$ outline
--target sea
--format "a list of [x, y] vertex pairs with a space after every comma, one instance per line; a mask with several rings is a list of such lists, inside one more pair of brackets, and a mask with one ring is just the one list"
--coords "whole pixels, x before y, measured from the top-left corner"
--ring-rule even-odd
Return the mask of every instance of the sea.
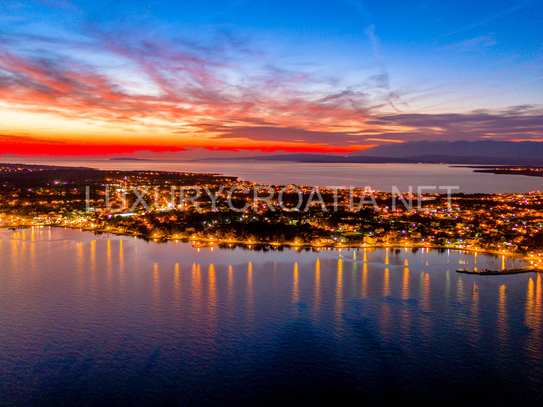
[[[16, 230], [0, 229], [0, 406], [131, 406], [166, 405], [192, 406], [337, 405], [352, 403], [372, 405], [438, 405], [454, 401], [466, 405], [540, 405], [543, 401], [543, 294], [541, 273], [492, 276], [457, 274], [459, 268], [499, 269], [523, 266], [522, 259], [457, 251], [397, 248], [328, 250], [237, 246], [199, 248], [183, 242], [161, 242], [61, 228], [35, 227]], [[464, 193], [522, 193], [541, 189], [541, 178], [474, 173], [472, 168], [445, 165], [387, 164], [326, 164], [244, 161], [199, 161], [171, 162], [94, 160], [76, 161], [35, 159], [0, 159], [31, 164], [87, 166], [100, 169], [153, 170], [217, 173], [259, 183], [366, 187], [389, 192], [394, 187], [404, 191], [421, 186], [456, 186]]]
[[402, 192], [417, 192], [419, 187], [421, 192], [447, 193], [447, 188], [452, 187], [451, 192], [476, 193], [524, 193], [543, 190], [543, 178], [514, 175], [500, 175], [474, 172], [474, 168], [444, 164], [371, 164], [335, 163], [311, 163], [262, 161], [226, 160], [176, 161], [122, 161], [106, 159], [94, 159], [68, 160], [64, 159], [23, 157], [17, 158], [0, 158], [0, 162], [45, 165], [82, 166], [100, 169], [115, 170], [137, 170], [170, 171], [205, 173], [213, 173], [237, 177], [241, 180], [265, 184], [286, 185], [290, 184], [320, 187], [330, 186], [363, 188], [368, 187], [377, 191], [391, 192], [395, 188]]
[[543, 303], [542, 274], [535, 273], [495, 276], [457, 274], [459, 268], [508, 268], [523, 265], [520, 259], [458, 251], [396, 248], [328, 250], [260, 247], [255, 251], [242, 246], [197, 248], [182, 242], [160, 243], [133, 238], [46, 226], [18, 230], [0, 229], [0, 406], [122, 406], [177, 405], [181, 406], [344, 405], [442, 405], [452, 401], [464, 405], [540, 405], [543, 400]]

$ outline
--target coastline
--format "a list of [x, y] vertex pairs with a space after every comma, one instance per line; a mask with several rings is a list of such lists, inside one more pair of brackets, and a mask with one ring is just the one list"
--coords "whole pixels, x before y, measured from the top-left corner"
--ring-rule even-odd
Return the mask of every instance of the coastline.
[[[14, 229], [35, 226], [65, 227], [95, 232], [136, 237], [157, 242], [174, 241], [189, 241], [195, 248], [240, 245], [259, 250], [282, 247], [310, 250], [393, 248], [455, 250], [521, 259], [539, 268], [543, 266], [543, 196], [542, 192], [484, 194], [446, 193], [426, 193], [416, 197], [419, 206], [414, 208], [413, 193], [401, 195], [370, 190], [369, 201], [365, 189], [297, 186], [299, 192], [286, 192], [282, 185], [264, 185], [272, 197], [267, 197], [256, 184], [213, 173], [194, 173], [163, 171], [112, 171], [77, 169], [67, 171], [66, 167], [32, 167], [7, 165], [3, 170], [4, 190], [1, 197], [0, 226]], [[208, 195], [187, 197], [181, 191], [189, 188], [200, 192], [202, 186]], [[150, 186], [154, 186], [154, 205], [148, 206]], [[252, 214], [247, 211], [251, 206], [251, 198], [244, 195], [253, 189]], [[186, 211], [188, 200], [196, 207], [193, 211]], [[267, 210], [279, 205], [284, 211]], [[145, 210], [133, 210], [141, 202]], [[242, 203], [245, 213], [237, 216]], [[138, 192], [138, 185], [148, 193]], [[230, 189], [229, 195], [224, 193], [224, 188]], [[299, 211], [305, 201], [305, 209]]]
[[[311, 249], [315, 251], [325, 250], [376, 249], [418, 249], [451, 250], [471, 253], [475, 255], [479, 254], [501, 256], [523, 260], [527, 263], [533, 262], [533, 257], [517, 253], [499, 251], [484, 249], [462, 248], [431, 244], [397, 244], [393, 243], [377, 244], [350, 244], [346, 243], [328, 244], [305, 244], [289, 242], [288, 243], [264, 242], [257, 242], [232, 239], [215, 239], [192, 237], [165, 236], [158, 238], [149, 238], [145, 235], [136, 233], [129, 233], [111, 229], [83, 228], [79, 226], [59, 225], [23, 225], [16, 227], [5, 225], [0, 225], [0, 228], [16, 229], [26, 229], [34, 227], [49, 227], [56, 228], [75, 229], [85, 232], [92, 232], [96, 234], [108, 234], [119, 236], [135, 237], [156, 243], [161, 243], [170, 241], [174, 241], [186, 243], [191, 243], [194, 248], [216, 247], [237, 245], [249, 248], [267, 246], [276, 248], [281, 247], [285, 247], [297, 249]], [[533, 270], [527, 270], [522, 272], [532, 272], [543, 273], [543, 269], [529, 264], [521, 268], [533, 267]], [[519, 273], [501, 273], [497, 272], [492, 274], [469, 272], [468, 274], [486, 275], [515, 274]]]

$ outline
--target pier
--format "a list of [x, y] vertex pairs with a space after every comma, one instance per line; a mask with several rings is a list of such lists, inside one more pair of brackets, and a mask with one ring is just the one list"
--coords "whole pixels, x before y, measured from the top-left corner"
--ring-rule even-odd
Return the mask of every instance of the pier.
[[496, 270], [483, 269], [481, 270], [470, 270], [465, 268], [456, 270], [456, 272], [461, 273], [467, 274], [486, 275], [496, 275], [517, 274], [531, 272], [541, 272], [533, 266], [528, 266], [524, 267], [510, 269]]

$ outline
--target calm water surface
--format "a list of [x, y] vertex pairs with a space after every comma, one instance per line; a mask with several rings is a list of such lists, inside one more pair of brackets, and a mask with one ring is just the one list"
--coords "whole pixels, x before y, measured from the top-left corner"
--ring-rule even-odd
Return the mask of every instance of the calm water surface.
[[543, 300], [541, 275], [480, 276], [460, 275], [454, 271], [460, 267], [512, 267], [518, 260], [448, 251], [375, 250], [371, 251], [254, 251], [243, 249], [196, 249], [185, 243], [155, 243], [126, 237], [99, 235], [67, 229], [40, 228], [12, 231], [0, 228], [0, 405], [218, 405], [260, 405], [273, 399], [277, 404], [337, 405], [354, 397], [362, 403], [433, 404], [454, 398], [465, 405], [509, 404], [534, 406], [543, 400]]
[[[0, 158], [0, 162], [5, 162], [52, 165], [85, 166], [101, 169], [120, 170], [184, 171], [189, 172], [214, 173], [238, 177], [242, 180], [268, 184], [291, 184], [317, 186], [370, 187], [377, 190], [390, 192], [395, 185], [400, 191], [409, 191], [409, 186], [415, 193], [418, 186], [459, 186], [454, 191], [469, 193], [510, 193], [543, 190], [543, 178], [512, 175], [502, 175], [474, 173], [472, 168], [433, 164], [355, 164], [309, 163], [254, 161], [194, 161], [178, 162], [156, 161], [123, 161], [101, 160], [61, 161], [48, 158], [22, 158]], [[446, 193], [443, 189], [435, 192]]]

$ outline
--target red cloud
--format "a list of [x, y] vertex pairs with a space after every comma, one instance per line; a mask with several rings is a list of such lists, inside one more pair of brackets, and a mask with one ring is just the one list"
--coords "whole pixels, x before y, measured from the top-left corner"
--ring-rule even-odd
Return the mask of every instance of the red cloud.
[[[237, 49], [238, 45], [220, 44], [213, 48], [205, 48], [183, 43], [173, 44], [127, 37], [121, 33], [107, 35], [94, 32], [94, 39], [98, 38], [99, 44], [86, 45], [95, 57], [105, 56], [118, 62], [129, 74], [121, 78], [105, 71], [94, 64], [52, 53], [38, 56], [17, 51], [17, 47], [0, 48], [0, 99], [11, 108], [33, 113], [53, 114], [71, 120], [97, 124], [106, 127], [101, 136], [107, 136], [108, 128], [122, 128], [126, 132], [135, 127], [149, 137], [132, 142], [109, 142], [98, 145], [86, 134], [56, 137], [57, 142], [44, 141], [37, 130], [27, 127], [26, 132], [34, 136], [23, 140], [10, 137], [1, 138], [0, 152], [18, 154], [73, 154], [84, 155], [129, 153], [137, 150], [176, 151], [196, 147], [230, 150], [248, 149], [268, 151], [349, 152], [368, 148], [365, 142], [378, 139], [416, 140], [440, 137], [450, 139], [476, 139], [481, 137], [514, 138], [541, 138], [540, 111], [477, 112], [468, 114], [384, 114], [379, 112], [399, 97], [389, 90], [388, 76], [381, 81], [371, 77], [357, 87], [336, 90], [322, 79], [303, 72], [289, 71], [265, 65], [253, 71], [243, 67], [238, 54], [249, 53], [258, 61], [259, 53], [245, 49]], [[130, 82], [133, 73], [138, 82]], [[160, 142], [152, 135], [160, 133]]]
[[[148, 78], [148, 85], [156, 90], [147, 94], [136, 94], [128, 90], [127, 84], [99, 72], [97, 68], [53, 55], [43, 58], [21, 57], [5, 49], [0, 49], [0, 98], [14, 108], [33, 113], [50, 113], [74, 120], [92, 121], [113, 126], [145, 125], [150, 131], [171, 132], [170, 146], [174, 149], [185, 146], [217, 146], [233, 149], [242, 147], [238, 141], [216, 143], [212, 137], [237, 137], [231, 131], [201, 136], [206, 122], [217, 128], [239, 128], [238, 139], [248, 138], [254, 141], [248, 148], [276, 149], [293, 148], [303, 151], [352, 151], [360, 141], [344, 143], [344, 139], [331, 137], [306, 140], [302, 143], [286, 138], [272, 147], [265, 143], [258, 143], [260, 128], [249, 129], [257, 123], [278, 128], [277, 133], [285, 134], [281, 129], [289, 128], [296, 132], [308, 131], [307, 136], [363, 127], [365, 94], [351, 91], [320, 97], [300, 90], [308, 75], [271, 69], [265, 74], [248, 76], [238, 83], [229, 82], [225, 77], [231, 67], [221, 57], [211, 58], [212, 50], [198, 54], [176, 50], [161, 44], [146, 42], [123, 42], [121, 37], [110, 36], [106, 38], [102, 35], [102, 39], [110, 53], [131, 63], [139, 76]], [[180, 123], [188, 130], [183, 137], [175, 136]], [[71, 143], [85, 142], [85, 138], [74, 135]], [[151, 136], [148, 144], [154, 144]]]
[[7, 154], [38, 156], [42, 155], [61, 156], [97, 156], [113, 154], [128, 154], [143, 150], [147, 150], [153, 152], [168, 152], [185, 151], [185, 148], [159, 147], [151, 145], [143, 145], [93, 144], [85, 142], [75, 143], [60, 141], [52, 141], [40, 139], [33, 137], [28, 137], [5, 135], [0, 135], [0, 155]]

